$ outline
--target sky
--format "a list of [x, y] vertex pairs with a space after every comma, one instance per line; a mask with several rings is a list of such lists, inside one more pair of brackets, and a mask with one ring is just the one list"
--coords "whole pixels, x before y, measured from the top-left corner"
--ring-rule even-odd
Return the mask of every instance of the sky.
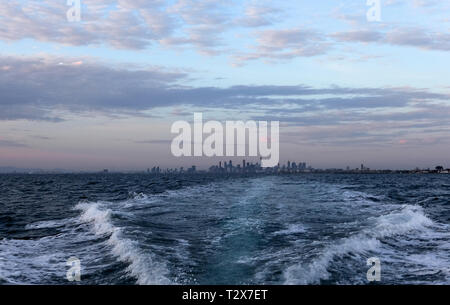
[[426, 0], [380, 0], [380, 20], [369, 20], [366, 13], [373, 8], [364, 0], [341, 1], [331, 0], [312, 1], [308, 0], [284, 1], [253, 0], [239, 1], [213, 0], [80, 0], [80, 20], [68, 21], [67, 11], [73, 8], [64, 0], [9, 0], [0, 2], [0, 167], [6, 166], [51, 169], [60, 168], [75, 170], [139, 170], [154, 166], [171, 167], [196, 165], [201, 168], [216, 163], [216, 159], [187, 157], [175, 158], [170, 152], [171, 126], [177, 120], [192, 121], [194, 112], [202, 112], [205, 120], [280, 121], [280, 161], [306, 162], [315, 168], [357, 168], [362, 163], [371, 168], [426, 168], [438, 165], [450, 166], [450, 82], [450, 1]]

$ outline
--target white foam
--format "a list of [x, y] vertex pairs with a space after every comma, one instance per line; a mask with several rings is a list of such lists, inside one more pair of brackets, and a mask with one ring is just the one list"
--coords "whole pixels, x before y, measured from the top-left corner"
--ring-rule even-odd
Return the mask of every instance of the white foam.
[[141, 192], [142, 193], [132, 192], [129, 194], [132, 199], [137, 200], [147, 200], [149, 198], [148, 195], [145, 194]]
[[380, 238], [401, 234], [404, 234], [410, 231], [417, 230], [422, 231], [427, 229], [427, 227], [433, 225], [433, 221], [426, 216], [423, 211], [422, 207], [418, 206], [404, 205], [400, 211], [396, 211], [386, 215], [381, 216], [376, 219], [376, 226], [373, 230], [376, 236]]
[[353, 236], [341, 239], [339, 242], [326, 246], [318, 257], [314, 259], [308, 264], [297, 264], [289, 266], [284, 272], [285, 284], [311, 284], [318, 283], [322, 280], [329, 279], [330, 274], [328, 268], [331, 262], [337, 257], [341, 257], [352, 252], [353, 255], [360, 256], [371, 251], [375, 251], [381, 247], [380, 239], [387, 237], [406, 234], [412, 231], [426, 231], [434, 223], [423, 212], [422, 207], [416, 206], [404, 205], [401, 210], [394, 211], [386, 215], [371, 219], [375, 226], [370, 227]]
[[289, 224], [287, 228], [283, 230], [278, 231], [273, 233], [275, 235], [289, 235], [294, 234], [305, 233], [307, 230], [305, 226], [301, 224]]
[[338, 188], [338, 191], [344, 199], [346, 199], [350, 201], [369, 201], [373, 202], [372, 198], [379, 200], [381, 200], [385, 198], [383, 196], [370, 194], [363, 192], [352, 190], [346, 190], [342, 192], [342, 190]]
[[95, 234], [99, 235], [110, 234], [108, 243], [112, 248], [112, 253], [121, 261], [129, 264], [128, 269], [129, 274], [137, 279], [137, 284], [147, 285], [170, 284], [173, 282], [168, 279], [168, 271], [164, 263], [154, 261], [152, 253], [145, 253], [141, 250], [136, 242], [130, 239], [124, 237], [121, 228], [115, 227], [111, 221], [112, 210], [106, 208], [104, 203], [80, 203], [74, 208], [83, 211], [80, 217], [80, 221], [92, 223], [92, 227]]
[[4, 239], [0, 240], [0, 278], [11, 284], [41, 284], [44, 277], [49, 275], [58, 276], [62, 275], [65, 268], [64, 264], [67, 259], [67, 255], [54, 246], [60, 242], [57, 237], [47, 237], [35, 240]]
[[293, 265], [287, 268], [284, 274], [285, 278], [285, 284], [290, 285], [303, 285], [317, 283], [322, 279], [328, 279], [330, 275], [327, 269], [329, 265], [335, 257], [341, 257], [349, 252], [362, 254], [366, 252], [375, 250], [380, 244], [379, 240], [372, 238], [361, 238], [361, 236], [354, 236], [342, 240], [339, 244], [327, 246], [321, 256], [320, 256], [307, 265], [301, 264]]
[[59, 220], [41, 221], [32, 223], [25, 226], [26, 231], [27, 230], [40, 229], [55, 228], [62, 227], [74, 220], [75, 219], [61, 219], [63, 220]]

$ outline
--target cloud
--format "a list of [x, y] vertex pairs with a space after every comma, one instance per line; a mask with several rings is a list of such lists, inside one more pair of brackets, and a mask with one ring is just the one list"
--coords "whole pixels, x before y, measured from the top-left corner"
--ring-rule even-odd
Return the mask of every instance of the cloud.
[[339, 42], [352, 42], [373, 43], [386, 44], [396, 46], [401, 46], [414, 47], [426, 50], [445, 51], [450, 51], [450, 34], [446, 33], [441, 33], [420, 28], [396, 28], [384, 32], [371, 30], [355, 30], [344, 32], [338, 32], [330, 35]]
[[384, 6], [403, 5], [409, 5], [415, 8], [433, 7], [441, 3], [441, 1], [435, 0], [385, 0], [383, 4]]
[[297, 57], [310, 57], [324, 54], [330, 50], [331, 45], [327, 40], [326, 36], [313, 30], [307, 29], [284, 29], [280, 30], [265, 30], [257, 32], [257, 45], [254, 47], [255, 51], [243, 54], [234, 55], [237, 64], [241, 64], [246, 61], [252, 60], [263, 59], [275, 60], [282, 59], [291, 59]]
[[413, 3], [415, 7], [428, 7], [437, 5], [440, 1], [432, 0], [414, 0]]
[[[242, 113], [257, 119], [275, 119], [290, 125], [305, 126], [332, 125], [365, 121], [381, 122], [396, 121], [412, 121], [424, 123], [446, 122], [449, 110], [450, 95], [423, 89], [405, 87], [399, 88], [356, 88], [332, 86], [325, 88], [316, 88], [304, 85], [291, 86], [259, 85], [238, 85], [225, 88], [213, 87], [195, 87], [182, 85], [190, 77], [186, 72], [174, 71], [160, 67], [152, 67], [145, 69], [106, 65], [91, 58], [0, 57], [0, 67], [7, 66], [10, 68], [0, 73], [0, 120], [13, 120], [20, 119], [58, 122], [69, 118], [64, 114], [85, 115], [101, 113], [112, 117], [123, 116], [155, 117], [155, 110], [170, 108], [173, 114], [179, 113], [181, 109], [218, 110]], [[180, 115], [188, 115], [185, 110]]]
[[0, 73], [0, 119], [7, 120], [19, 119], [38, 120], [44, 120], [57, 122], [63, 119], [55, 115], [55, 110], [78, 111], [102, 111], [108, 113], [129, 113], [158, 106], [166, 106], [175, 102], [176, 96], [167, 97], [166, 87], [185, 77], [186, 73], [169, 71], [154, 67], [138, 70], [133, 70], [109, 66], [96, 63], [93, 59], [80, 60], [63, 58], [34, 57], [28, 58], [6, 57], [0, 57], [0, 67], [8, 65], [9, 69]]
[[344, 43], [346, 44], [357, 43], [376, 43], [382, 45], [387, 45], [405, 47], [415, 47], [423, 50], [442, 51], [450, 51], [450, 34], [433, 31], [422, 28], [403, 28], [399, 27], [394, 29], [382, 30], [363, 29], [337, 32], [328, 34], [311, 29], [302, 29], [264, 30], [256, 33], [257, 39], [257, 43], [253, 48], [254, 51], [243, 53], [238, 53], [233, 56], [235, 60], [235, 65], [242, 65], [249, 61], [262, 59], [270, 61], [287, 60], [299, 57], [312, 57], [326, 54]]
[[282, 14], [281, 10], [276, 8], [255, 3], [252, 3], [245, 8], [244, 16], [236, 19], [236, 24], [241, 26], [248, 27], [260, 27], [272, 25], [280, 20]]
[[382, 34], [376, 31], [368, 30], [353, 30], [355, 31], [341, 32], [335, 33], [331, 35], [334, 38], [340, 41], [353, 42], [376, 42], [381, 40], [383, 36]]
[[224, 30], [223, 26], [219, 25], [202, 25], [185, 30], [185, 35], [176, 37], [172, 37], [160, 40], [162, 44], [168, 46], [194, 46], [198, 49], [200, 53], [208, 55], [216, 55], [222, 52], [219, 48], [224, 45], [220, 37], [221, 34]]
[[0, 147], [28, 147], [28, 145], [24, 144], [23, 143], [11, 140], [1, 139], [0, 137]]
[[192, 25], [213, 25], [226, 23], [228, 19], [226, 7], [230, 4], [220, 0], [207, 0], [203, 1], [191, 0], [178, 0], [174, 5], [169, 8], [168, 12], [178, 14], [182, 18], [185, 23]]
[[[367, 26], [364, 6], [360, 14], [354, 16], [338, 13], [331, 15], [338, 20], [351, 20], [355, 29], [333, 33], [315, 28], [299, 26], [297, 22], [290, 22], [289, 27], [277, 25], [289, 20], [289, 12], [268, 2], [254, 1], [235, 2], [215, 0], [198, 1], [194, 0], [165, 1], [161, 0], [82, 0], [81, 22], [67, 22], [66, 13], [69, 8], [65, 1], [11, 0], [0, 2], [0, 39], [7, 42], [27, 39], [73, 46], [105, 46], [117, 49], [141, 50], [160, 46], [187, 49], [192, 48], [202, 54], [213, 55], [225, 54], [232, 57], [234, 65], [242, 65], [249, 61], [262, 60], [271, 62], [296, 58], [318, 56], [328, 53], [343, 43], [350, 44], [357, 42], [385, 44], [403, 47], [413, 47], [429, 50], [450, 51], [449, 33], [424, 28], [398, 27], [378, 30], [361, 28], [362, 21]], [[426, 0], [414, 0], [414, 7], [439, 7], [436, 1]], [[247, 29], [255, 29], [254, 38], [247, 36]], [[351, 5], [352, 10], [361, 10], [359, 6]], [[234, 38], [239, 39], [244, 43], [236, 44]], [[385, 5], [399, 2], [390, 0]]]
[[0, 21], [0, 39], [7, 41], [15, 41], [28, 38], [46, 42], [53, 42], [66, 45], [78, 46], [99, 45], [108, 45], [114, 48], [138, 50], [148, 48], [155, 44], [172, 45], [185, 45], [194, 46], [204, 53], [218, 52], [218, 50], [210, 50], [222, 44], [221, 35], [231, 28], [242, 26], [256, 26], [270, 21], [263, 19], [276, 11], [262, 6], [249, 6], [243, 16], [229, 13], [236, 4], [217, 0], [196, 1], [192, 0], [164, 1], [156, 0], [152, 1], [136, 0], [127, 1], [123, 0], [82, 0], [81, 22], [68, 22], [66, 16], [69, 6], [63, 1], [12, 0], [0, 2]]
[[444, 51], [450, 51], [450, 34], [446, 33], [442, 33], [427, 31], [423, 29], [413, 28], [408, 28], [406, 29], [398, 29], [387, 33], [383, 42], [388, 43], [393, 45], [408, 46], [416, 47], [424, 49]]
[[[240, 7], [237, 3], [226, 2], [218, 0], [207, 0], [203, 1], [185, 0], [172, 1], [152, 0], [148, 1], [142, 0], [82, 0], [81, 22], [68, 22], [66, 15], [69, 8], [64, 1], [11, 0], [0, 2], [0, 21], [0, 39], [7, 41], [15, 41], [23, 39], [33, 39], [40, 41], [76, 46], [105, 45], [118, 49], [142, 50], [160, 44], [167, 46], [184, 46], [197, 48], [202, 54], [217, 54], [224, 51], [220, 48], [225, 44], [222, 40], [222, 35], [230, 29], [238, 27], [256, 27], [272, 23], [277, 10], [266, 6], [249, 4], [244, 13], [230, 13]], [[15, 16], [10, 18], [5, 16]]]
[[[0, 2], [0, 19], [0, 40], [13, 41], [29, 38], [40, 41], [61, 43], [60, 44], [79, 46], [107, 44], [120, 49], [143, 49], [169, 34], [177, 27], [173, 17], [164, 13], [164, 1], [142, 1], [138, 0], [126, 1], [121, 0], [117, 1], [102, 0], [104, 1], [82, 0], [81, 22], [67, 22], [66, 12], [69, 8], [64, 1], [24, 1], [12, 0]], [[5, 16], [15, 16], [10, 18]]]

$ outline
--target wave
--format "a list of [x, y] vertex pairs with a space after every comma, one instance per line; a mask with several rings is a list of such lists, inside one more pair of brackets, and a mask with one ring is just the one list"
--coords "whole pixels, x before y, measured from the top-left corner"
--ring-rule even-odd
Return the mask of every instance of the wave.
[[289, 235], [294, 234], [305, 233], [307, 230], [305, 226], [301, 224], [290, 224], [286, 229], [274, 232], [273, 235]]
[[346, 255], [351, 254], [357, 257], [361, 257], [379, 249], [383, 238], [399, 235], [403, 235], [412, 231], [427, 231], [434, 222], [425, 215], [422, 208], [418, 206], [404, 205], [401, 210], [397, 210], [385, 215], [369, 219], [374, 225], [353, 236], [342, 239], [336, 243], [328, 245], [321, 251], [321, 255], [313, 260], [308, 264], [297, 264], [289, 266], [284, 272], [285, 284], [292, 285], [318, 284], [322, 280], [328, 280], [331, 274], [328, 270], [331, 263], [337, 258], [341, 258]]
[[13, 239], [0, 239], [0, 284], [2, 281], [11, 284], [41, 284], [44, 275], [59, 278], [65, 269], [65, 262], [67, 259], [67, 254], [62, 251], [59, 246], [60, 242], [59, 237], [45, 237], [37, 240]]
[[373, 203], [377, 203], [382, 202], [385, 198], [385, 196], [376, 195], [370, 194], [364, 192], [353, 190], [346, 190], [342, 192], [342, 189], [338, 191], [341, 196], [343, 197], [344, 201], [349, 202], [360, 202]]
[[112, 253], [121, 261], [129, 264], [127, 270], [130, 275], [137, 279], [137, 283], [143, 285], [157, 285], [172, 284], [172, 282], [168, 277], [169, 271], [164, 263], [156, 261], [151, 253], [145, 253], [138, 247], [138, 242], [124, 237], [121, 228], [114, 226], [111, 220], [111, 216], [113, 212], [105, 207], [105, 203], [98, 202], [96, 203], [80, 203], [75, 206], [75, 209], [82, 211], [79, 219], [83, 222], [92, 224], [92, 229], [96, 235], [108, 235], [110, 236], [107, 242], [112, 248]]
[[62, 219], [60, 220], [39, 221], [26, 225], [25, 228], [27, 230], [46, 229], [53, 228], [58, 228], [66, 226], [69, 223], [73, 221], [73, 219]]

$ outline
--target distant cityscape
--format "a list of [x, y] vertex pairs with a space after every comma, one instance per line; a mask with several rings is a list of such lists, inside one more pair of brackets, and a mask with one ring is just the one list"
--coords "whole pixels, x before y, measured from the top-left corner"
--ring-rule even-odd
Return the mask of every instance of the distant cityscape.
[[254, 163], [243, 161], [234, 165], [232, 160], [227, 161], [219, 161], [219, 163], [211, 166], [205, 170], [203, 169], [199, 170], [195, 164], [190, 167], [166, 168], [158, 166], [139, 171], [110, 171], [108, 168], [101, 171], [77, 171], [61, 169], [56, 169], [50, 170], [30, 168], [0, 167], [0, 174], [14, 173], [21, 174], [56, 174], [79, 173], [141, 173], [157, 175], [172, 174], [200, 174], [204, 173], [221, 174], [289, 174], [312, 173], [382, 173], [386, 174], [391, 173], [420, 174], [450, 174], [450, 169], [440, 165], [430, 168], [419, 168], [399, 170], [387, 169], [372, 169], [362, 164], [358, 167], [354, 168], [348, 166], [344, 169], [340, 168], [332, 168], [322, 169], [314, 168], [305, 162], [286, 161], [288, 162], [282, 165], [280, 164], [274, 167], [269, 167], [263, 168], [259, 162]]
[[310, 166], [305, 162], [295, 162], [287, 161], [286, 164], [263, 168], [260, 163], [252, 163], [242, 159], [242, 164], [233, 165], [232, 160], [227, 161], [221, 161], [216, 165], [211, 166], [208, 170], [198, 170], [195, 165], [185, 169], [184, 167], [176, 168], [170, 168], [162, 169], [158, 166], [147, 169], [147, 173], [152, 174], [182, 174], [187, 173], [191, 174], [198, 173], [238, 174], [250, 173], [257, 174], [284, 174], [307, 173], [424, 173], [435, 173], [450, 174], [450, 168], [445, 168], [442, 166], [437, 166], [433, 169], [428, 168], [424, 169], [417, 168], [410, 170], [393, 170], [389, 169], [379, 170], [370, 169], [363, 164], [356, 168], [351, 168], [348, 166], [344, 169], [337, 168], [321, 169], [317, 169]]

